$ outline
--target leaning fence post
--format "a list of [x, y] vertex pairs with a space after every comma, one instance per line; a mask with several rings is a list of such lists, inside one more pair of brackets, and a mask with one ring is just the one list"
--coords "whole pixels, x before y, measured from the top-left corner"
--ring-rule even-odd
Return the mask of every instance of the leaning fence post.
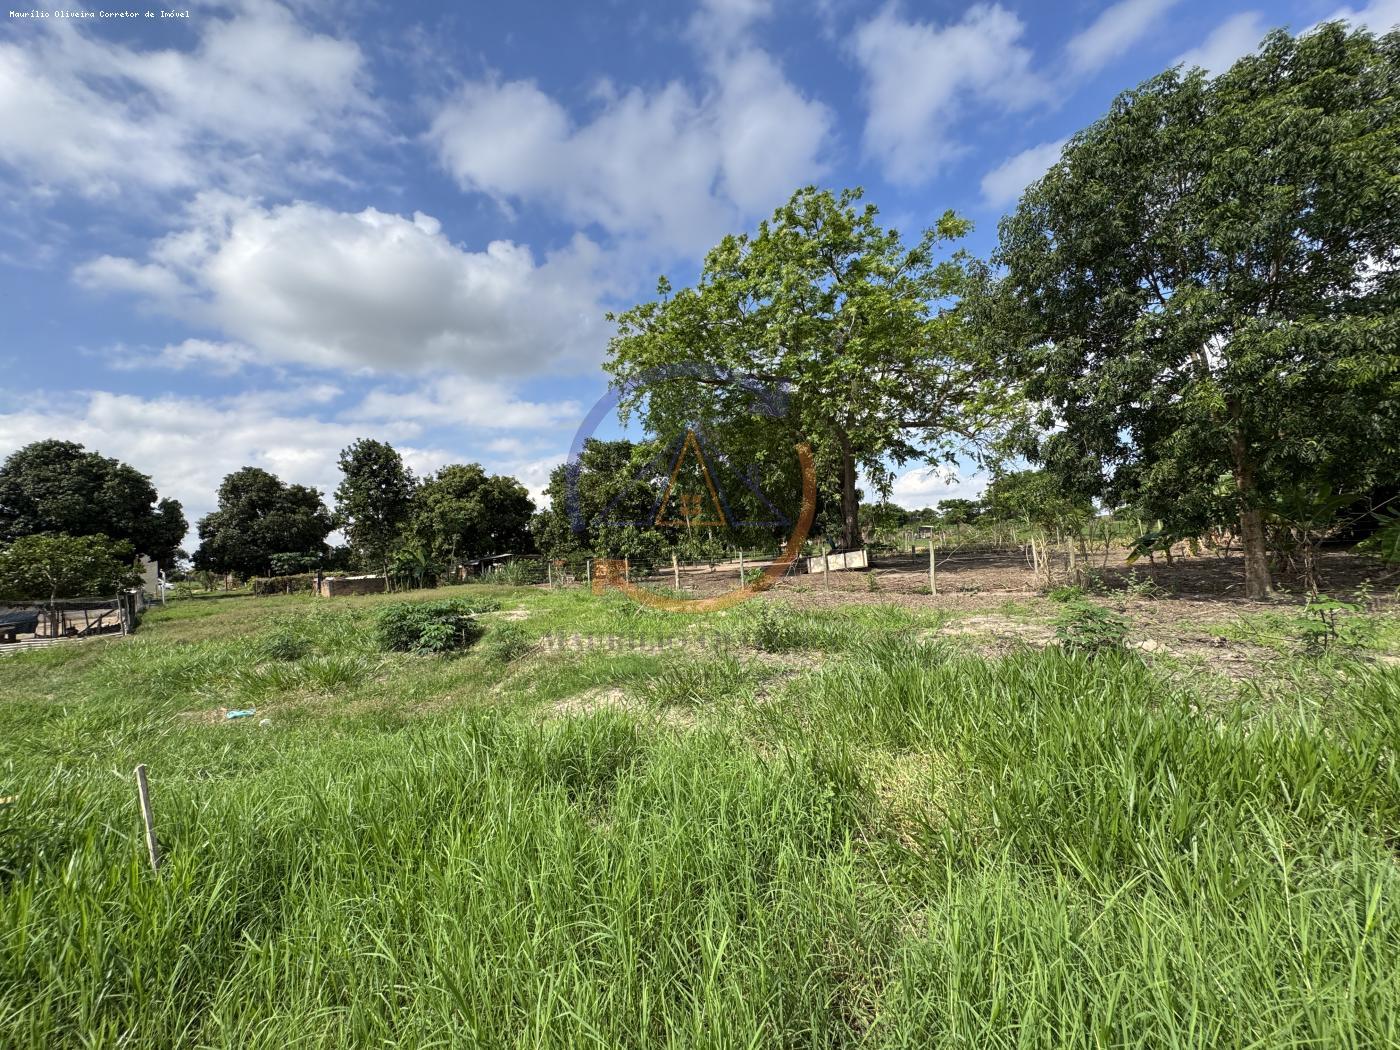
[[935, 555], [935, 547], [931, 536], [929, 546], [929, 582], [931, 595], [936, 596], [936, 578]]
[[149, 858], [153, 871], [158, 873], [161, 860], [153, 823], [153, 818], [147, 774], [147, 767], [143, 764], [138, 764], [134, 771], [137, 784], [139, 800]]

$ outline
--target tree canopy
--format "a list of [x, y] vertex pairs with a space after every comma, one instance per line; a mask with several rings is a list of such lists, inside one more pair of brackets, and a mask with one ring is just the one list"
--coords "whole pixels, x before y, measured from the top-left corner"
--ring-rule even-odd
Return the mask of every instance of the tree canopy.
[[556, 557], [584, 554], [612, 557], [656, 556], [667, 544], [667, 537], [651, 524], [663, 476], [655, 466], [655, 447], [622, 439], [612, 441], [592, 439], [586, 441], [576, 462], [558, 465], [552, 472], [546, 492], [550, 505], [536, 516], [532, 526], [539, 547]]
[[0, 598], [14, 600], [52, 600], [63, 598], [109, 596], [140, 581], [142, 574], [133, 565], [134, 553], [132, 544], [100, 535], [35, 534], [23, 536], [0, 548]]
[[534, 546], [530, 528], [534, 505], [525, 487], [513, 477], [487, 474], [479, 464], [448, 464], [419, 483], [411, 497], [409, 533], [430, 557], [447, 562], [495, 554], [526, 552]]
[[1233, 518], [1245, 545], [1247, 594], [1260, 598], [1271, 590], [1263, 521], [1271, 500], [1292, 478], [1324, 483], [1337, 493], [1362, 491], [1393, 470], [1400, 454], [1400, 113], [1400, 33], [1379, 38], [1331, 23], [1297, 38], [1278, 31], [1219, 77], [1174, 68], [1117, 98], [1106, 116], [1071, 139], [1060, 160], [1002, 223], [998, 259], [1006, 268], [1005, 282], [988, 315], [1005, 348], [1011, 372], [1044, 409], [1040, 422], [1048, 433], [1032, 450], [1074, 489], [1116, 504], [1136, 503], [1184, 534]]
[[[799, 191], [752, 235], [727, 236], [707, 255], [697, 285], [676, 291], [662, 278], [657, 299], [620, 313], [607, 367], [624, 389], [623, 409], [642, 407], [650, 431], [667, 436], [698, 422], [762, 473], [792, 472], [794, 442], [810, 441], [827, 491], [834, 489], [844, 545], [859, 544], [859, 470], [879, 479], [896, 463], [949, 456], [975, 438], [994, 417], [1002, 387], [992, 383], [953, 307], [974, 266], [964, 252], [943, 250], [966, 234], [970, 223], [949, 211], [913, 243], [878, 222], [878, 213], [857, 188], [833, 194], [810, 187]], [[777, 392], [785, 403], [781, 415], [764, 415], [761, 403]]]
[[232, 572], [245, 577], [273, 575], [285, 570], [300, 571], [315, 565], [326, 549], [325, 541], [332, 528], [330, 514], [316, 488], [286, 483], [264, 469], [248, 466], [226, 476], [218, 489], [218, 508], [200, 520], [197, 527], [201, 543], [194, 557], [195, 567], [220, 572]]
[[0, 467], [0, 543], [40, 533], [64, 533], [74, 536], [102, 535], [129, 543], [135, 552], [168, 566], [173, 563], [188, 527], [178, 500], [160, 498], [150, 478], [128, 465], [68, 441], [50, 439], [32, 443], [12, 453]]
[[343, 477], [335, 493], [336, 507], [333, 522], [344, 530], [354, 553], [364, 564], [380, 567], [387, 573], [389, 559], [398, 546], [409, 519], [415, 480], [399, 454], [390, 444], [370, 439], [360, 439], [343, 450], [338, 458]]

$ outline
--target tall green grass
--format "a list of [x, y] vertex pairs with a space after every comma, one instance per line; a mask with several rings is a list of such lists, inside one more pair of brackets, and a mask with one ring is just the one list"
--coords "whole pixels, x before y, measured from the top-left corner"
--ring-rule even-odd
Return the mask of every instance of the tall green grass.
[[[1400, 876], [1395, 855], [1400, 817], [1400, 672], [1352, 664], [1290, 705], [1243, 688], [1230, 705], [1208, 704], [1130, 655], [1020, 651], [996, 661], [915, 640], [918, 620], [896, 610], [806, 615], [743, 610], [720, 622], [741, 643], [726, 652], [537, 653], [521, 643], [562, 620], [577, 598], [533, 595], [500, 644], [453, 657], [378, 652], [368, 602], [254, 617], [228, 599], [226, 618], [159, 617], [129, 641], [27, 654], [0, 666], [0, 796], [19, 796], [0, 808], [0, 1046], [574, 1046], [1363, 1047], [1400, 1043]], [[157, 877], [147, 868], [129, 773], [137, 760], [150, 766], [165, 866]], [[258, 699], [272, 726], [188, 717], [229, 699]], [[634, 702], [560, 717], [558, 702], [608, 686]], [[596, 630], [631, 615], [608, 606], [582, 613]], [[810, 654], [788, 669], [753, 650]], [[648, 717], [655, 710], [686, 710], [684, 726]]]

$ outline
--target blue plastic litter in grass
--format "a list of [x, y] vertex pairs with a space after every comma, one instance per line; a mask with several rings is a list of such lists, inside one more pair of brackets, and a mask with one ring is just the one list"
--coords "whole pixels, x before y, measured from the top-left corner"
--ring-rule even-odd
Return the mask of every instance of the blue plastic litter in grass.
[[252, 708], [244, 710], [229, 710], [226, 714], [226, 719], [230, 720], [249, 717], [256, 713], [256, 708]]

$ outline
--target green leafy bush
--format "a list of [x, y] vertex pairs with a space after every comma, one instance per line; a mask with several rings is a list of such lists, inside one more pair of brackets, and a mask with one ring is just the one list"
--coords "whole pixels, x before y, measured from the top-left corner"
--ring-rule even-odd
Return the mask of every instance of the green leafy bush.
[[1324, 594], [1317, 594], [1310, 598], [1296, 624], [1295, 634], [1307, 654], [1315, 656], [1322, 655], [1336, 648], [1360, 648], [1374, 636], [1374, 625], [1358, 615], [1362, 610], [1361, 605], [1332, 598]]
[[487, 633], [480, 647], [482, 652], [490, 659], [500, 663], [509, 663], [529, 653], [534, 646], [526, 631], [519, 624], [507, 621], [494, 623]]
[[258, 656], [265, 660], [284, 661], [296, 661], [308, 654], [312, 647], [309, 639], [290, 623], [278, 623], [273, 628], [256, 639], [255, 648]]
[[375, 624], [376, 638], [381, 648], [392, 651], [439, 653], [470, 647], [483, 635], [484, 628], [476, 616], [495, 607], [495, 603], [474, 602], [458, 599], [436, 601], [396, 603], [382, 607], [377, 613]]
[[804, 621], [785, 606], [762, 602], [751, 602], [742, 607], [737, 632], [742, 643], [763, 651], [778, 652], [802, 648], [807, 640]]
[[1123, 649], [1129, 626], [1127, 620], [1118, 614], [1081, 598], [1073, 598], [1065, 602], [1064, 609], [1055, 622], [1056, 636], [1063, 648], [1068, 651], [1096, 655], [1103, 652]]

